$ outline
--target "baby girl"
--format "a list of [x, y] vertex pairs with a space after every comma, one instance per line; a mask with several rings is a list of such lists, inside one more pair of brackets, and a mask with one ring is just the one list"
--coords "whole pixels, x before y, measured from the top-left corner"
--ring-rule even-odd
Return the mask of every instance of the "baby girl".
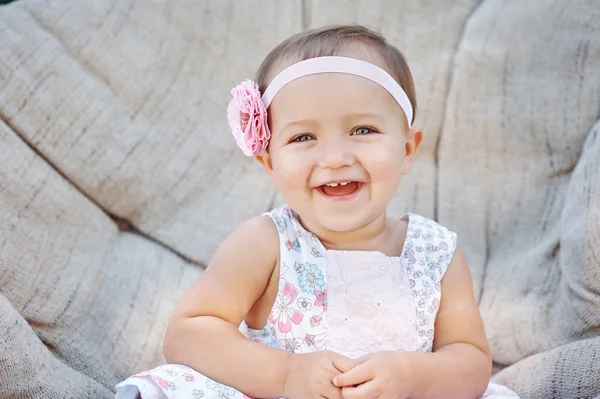
[[287, 204], [243, 223], [221, 245], [205, 272], [192, 284], [175, 309], [164, 340], [164, 354], [169, 364], [133, 376], [118, 385], [116, 398], [289, 398], [293, 399], [456, 398], [519, 398], [513, 391], [490, 382], [492, 358], [474, 294], [469, 267], [454, 232], [422, 216], [408, 212], [398, 220], [388, 217], [385, 210], [414, 161], [424, 135], [414, 123], [417, 102], [411, 73], [402, 53], [378, 34], [359, 26], [339, 26], [300, 33], [279, 44], [264, 60], [254, 81], [246, 81], [234, 88], [227, 112], [234, 138], [243, 153], [259, 162]]

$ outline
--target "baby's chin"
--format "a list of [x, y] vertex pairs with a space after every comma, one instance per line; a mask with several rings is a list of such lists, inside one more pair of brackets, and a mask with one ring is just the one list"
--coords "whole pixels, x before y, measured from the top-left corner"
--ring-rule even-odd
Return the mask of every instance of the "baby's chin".
[[354, 211], [339, 212], [331, 212], [323, 213], [316, 222], [319, 228], [328, 231], [338, 233], [349, 233], [360, 229], [371, 223], [376, 218], [366, 212], [359, 210]]
[[349, 218], [344, 218], [326, 217], [324, 221], [322, 218], [319, 222], [321, 228], [328, 231], [339, 233], [348, 233], [359, 229], [364, 226], [366, 222], [362, 220], [349, 220]]

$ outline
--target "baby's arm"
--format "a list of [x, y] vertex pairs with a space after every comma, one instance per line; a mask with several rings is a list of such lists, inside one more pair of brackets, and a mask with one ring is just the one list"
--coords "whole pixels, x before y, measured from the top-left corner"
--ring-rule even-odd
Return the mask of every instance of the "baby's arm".
[[417, 379], [423, 382], [420, 392], [415, 392], [415, 397], [422, 398], [478, 398], [484, 393], [489, 382], [491, 371], [491, 356], [480, 313], [475, 299], [470, 271], [462, 250], [458, 247], [441, 283], [442, 293], [440, 306], [436, 320], [433, 353], [429, 356], [416, 356], [414, 364]]
[[290, 353], [280, 349], [271, 348], [247, 339], [238, 331], [238, 327], [251, 308], [264, 292], [275, 268], [279, 252], [279, 240], [276, 228], [268, 217], [262, 215], [247, 222], [241, 226], [224, 241], [206, 270], [189, 289], [177, 305], [168, 327], [163, 347], [165, 357], [169, 363], [185, 364], [212, 379], [236, 388], [253, 397], [282, 397], [287, 360]]

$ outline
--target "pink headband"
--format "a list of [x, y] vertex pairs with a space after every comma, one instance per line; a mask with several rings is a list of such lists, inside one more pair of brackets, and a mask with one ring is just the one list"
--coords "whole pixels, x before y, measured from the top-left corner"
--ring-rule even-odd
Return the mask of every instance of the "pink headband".
[[409, 128], [412, 126], [413, 112], [412, 105], [405, 92], [397, 82], [386, 71], [375, 65], [361, 60], [345, 57], [329, 56], [308, 59], [289, 66], [278, 74], [267, 88], [261, 98], [257, 84], [249, 80], [243, 82], [230, 91], [233, 97], [228, 106], [228, 121], [238, 146], [242, 149], [245, 155], [263, 155], [266, 151], [270, 137], [270, 133], [267, 122], [267, 110], [277, 93], [286, 85], [292, 81], [304, 76], [321, 73], [344, 73], [359, 76], [370, 80], [378, 84], [390, 93], [405, 113]]

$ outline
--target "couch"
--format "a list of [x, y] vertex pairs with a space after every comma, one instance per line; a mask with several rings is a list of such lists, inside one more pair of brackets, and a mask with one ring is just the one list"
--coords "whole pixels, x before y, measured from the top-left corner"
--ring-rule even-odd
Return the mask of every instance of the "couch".
[[424, 128], [424, 142], [415, 167], [403, 183], [389, 211], [392, 216], [416, 211], [455, 230], [471, 266], [477, 296], [494, 356], [494, 381], [510, 386], [524, 398], [600, 398], [600, 7], [596, 0], [518, 2], [502, 0], [410, 1], [378, 0], [116, 1], [20, 0], [0, 8], [0, 398], [111, 398], [116, 383], [133, 373], [162, 363], [161, 342], [174, 303], [208, 263], [219, 242], [244, 220], [282, 203], [258, 165], [240, 154], [227, 129], [225, 114], [230, 88], [253, 73], [266, 53], [278, 42], [300, 30], [334, 23], [359, 23], [380, 31], [403, 50], [414, 72], [419, 106], [417, 123]]

